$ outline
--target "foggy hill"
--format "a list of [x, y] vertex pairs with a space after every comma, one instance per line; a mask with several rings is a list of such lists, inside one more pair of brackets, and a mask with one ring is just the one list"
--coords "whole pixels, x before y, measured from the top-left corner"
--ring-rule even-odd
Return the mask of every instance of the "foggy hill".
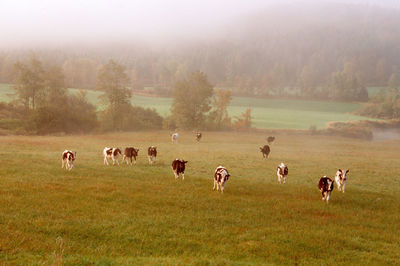
[[102, 43], [87, 45], [80, 44], [64, 46], [14, 50], [9, 48], [0, 52], [0, 82], [5, 83], [12, 82], [11, 68], [16, 60], [22, 60], [33, 51], [47, 64], [58, 64], [63, 66], [68, 87], [95, 87], [97, 67], [112, 57], [126, 66], [133, 87], [154, 86], [161, 91], [170, 89], [176, 82], [190, 72], [198, 69], [205, 72], [213, 84], [224, 87], [235, 87], [238, 92], [245, 91], [247, 95], [268, 88], [299, 87], [304, 77], [308, 77], [309, 85], [315, 87], [326, 86], [330, 83], [333, 73], [344, 70], [346, 64], [354, 71], [364, 84], [369, 86], [386, 85], [391, 74], [400, 72], [400, 11], [396, 8], [389, 8], [371, 4], [322, 3], [324, 4], [295, 2], [278, 5], [272, 5], [246, 16], [238, 17], [226, 25], [218, 25], [207, 31], [194, 32], [190, 38], [178, 37], [156, 42], [143, 39], [137, 39], [133, 36], [125, 36], [120, 40], [112, 40]]

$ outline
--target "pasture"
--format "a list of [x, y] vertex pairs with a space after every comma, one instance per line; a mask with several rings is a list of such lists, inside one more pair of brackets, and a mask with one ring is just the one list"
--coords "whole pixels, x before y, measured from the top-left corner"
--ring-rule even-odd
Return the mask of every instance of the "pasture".
[[[0, 261], [5, 264], [131, 264], [184, 265], [188, 264], [209, 265], [311, 264], [328, 265], [398, 264], [400, 260], [400, 163], [400, 141], [371, 142], [360, 140], [319, 136], [277, 135], [269, 159], [263, 159], [258, 147], [265, 143], [266, 134], [225, 132], [216, 133], [204, 132], [201, 142], [197, 143], [192, 132], [180, 132], [179, 144], [172, 144], [168, 132], [143, 132], [82, 136], [0, 136]], [[103, 166], [102, 152], [105, 146], [132, 146], [140, 148], [137, 166]], [[322, 201], [317, 186], [319, 178], [325, 174], [332, 178], [338, 168], [349, 168], [350, 172], [345, 194], [339, 193], [335, 187], [328, 205]], [[212, 190], [214, 169], [220, 164], [228, 168], [231, 175], [223, 194]], [[174, 179], [170, 163], [177, 157], [189, 160], [184, 181]], [[67, 148], [77, 152], [77, 159], [71, 172], [61, 169], [61, 152]], [[283, 160], [290, 169], [286, 185], [277, 185], [276, 167]], [[148, 165], [146, 147], [156, 144], [159, 152], [155, 165]]]
[[[258, 98], [238, 97], [233, 97], [232, 101], [228, 109], [228, 113], [233, 119], [241, 114], [248, 108], [252, 108], [252, 117], [253, 127], [268, 129], [309, 129], [313, 124], [318, 129], [322, 129], [326, 127], [326, 123], [332, 121], [355, 121], [369, 119], [369, 118], [352, 114], [355, 111], [361, 108], [361, 104], [355, 103], [320, 101], [292, 100]], [[153, 97], [134, 95], [130, 102], [135, 106], [139, 106], [147, 108], [154, 108], [160, 115], [164, 117], [169, 115], [172, 102], [172, 98]], [[89, 102], [97, 106], [99, 110], [105, 108], [99, 98], [102, 92], [88, 90], [86, 95]], [[0, 101], [9, 101], [14, 98], [10, 95], [14, 92], [9, 85], [4, 84], [0, 85]], [[70, 89], [70, 93], [77, 93], [78, 89]]]

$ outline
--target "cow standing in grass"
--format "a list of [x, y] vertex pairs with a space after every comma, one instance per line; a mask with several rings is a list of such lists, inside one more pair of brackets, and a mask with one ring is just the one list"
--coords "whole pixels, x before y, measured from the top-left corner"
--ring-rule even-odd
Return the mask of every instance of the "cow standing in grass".
[[179, 134], [178, 133], [174, 133], [171, 135], [171, 139], [172, 143], [177, 143], [178, 142]]
[[349, 171], [350, 170], [342, 171], [341, 169], [337, 169], [339, 170], [336, 172], [335, 180], [337, 184], [339, 192], [340, 191], [345, 192], [345, 188], [347, 180], [347, 175]]
[[222, 194], [224, 191], [225, 184], [228, 180], [230, 176], [230, 175], [226, 168], [222, 166], [218, 166], [215, 171], [214, 176], [214, 185], [213, 190], [217, 189], [217, 191], [218, 191], [220, 187], [221, 189]]
[[109, 165], [108, 159], [106, 158], [111, 158], [113, 162], [113, 164], [114, 166], [116, 161], [119, 166], [118, 156], [122, 155], [122, 153], [120, 149], [118, 148], [111, 148], [105, 147], [103, 151], [104, 159], [104, 163], [105, 165]]
[[177, 179], [179, 178], [179, 174], [182, 174], [182, 180], [184, 180], [184, 178], [185, 166], [188, 161], [181, 160], [177, 159], [176, 159], [172, 162], [172, 166], [171, 166], [175, 176], [175, 179]]
[[268, 157], [270, 153], [270, 147], [267, 145], [262, 146], [264, 147], [260, 147], [260, 151], [262, 152], [263, 158], [268, 158]]
[[65, 169], [70, 171], [73, 167], [73, 164], [76, 157], [76, 152], [73, 152], [69, 150], [65, 150], [62, 154], [62, 167], [63, 169], [65, 164]]
[[268, 145], [269, 143], [270, 145], [274, 142], [275, 138], [276, 137], [270, 136], [267, 138]]
[[198, 143], [200, 141], [202, 137], [202, 133], [201, 132], [197, 132], [196, 135], [196, 139]]
[[283, 179], [283, 183], [286, 183], [286, 179], [288, 174], [288, 167], [282, 162], [277, 168], [278, 183], [281, 184], [281, 183]]
[[134, 147], [127, 147], [124, 152], [123, 159], [124, 162], [125, 160], [128, 165], [129, 163], [128, 158], [130, 161], [131, 166], [133, 160], [135, 165], [136, 165], [136, 158], [138, 155], [138, 153], [139, 149], [135, 149]]
[[157, 156], [157, 147], [155, 146], [150, 146], [148, 149], [148, 156], [149, 164], [153, 164], [154, 163]]
[[318, 187], [322, 195], [322, 200], [324, 200], [328, 203], [332, 191], [334, 187], [334, 182], [329, 177], [325, 176], [319, 179]]

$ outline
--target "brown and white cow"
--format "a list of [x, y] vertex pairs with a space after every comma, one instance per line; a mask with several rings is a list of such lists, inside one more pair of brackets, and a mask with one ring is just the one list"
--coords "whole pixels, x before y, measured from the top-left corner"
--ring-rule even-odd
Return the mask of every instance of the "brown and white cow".
[[283, 183], [286, 183], [286, 179], [288, 174], [288, 168], [282, 161], [281, 163], [277, 168], [278, 183], [281, 184], [281, 183], [283, 179]]
[[217, 189], [217, 191], [218, 191], [220, 187], [221, 189], [222, 194], [224, 191], [225, 184], [228, 180], [230, 176], [229, 172], [228, 171], [225, 167], [221, 166], [218, 166], [215, 171], [214, 176], [214, 185], [213, 190]]
[[153, 164], [154, 163], [157, 156], [157, 147], [155, 146], [150, 146], [148, 149], [148, 156], [149, 164]]
[[345, 192], [345, 188], [347, 180], [347, 175], [349, 171], [350, 170], [342, 171], [341, 169], [337, 169], [339, 170], [336, 172], [335, 180], [337, 184], [339, 192], [340, 191]]
[[334, 182], [329, 177], [325, 176], [319, 179], [318, 187], [322, 195], [322, 200], [324, 200], [328, 203], [331, 193], [334, 187]]
[[69, 150], [65, 150], [62, 154], [62, 167], [63, 169], [65, 164], [65, 170], [71, 170], [73, 168], [73, 164], [76, 157], [76, 152], [73, 152]]
[[273, 141], [274, 143], [275, 137], [271, 136], [270, 135], [267, 139], [268, 144], [272, 144]]
[[184, 178], [185, 166], [188, 161], [181, 160], [177, 159], [175, 159], [172, 163], [172, 169], [174, 173], [175, 177], [175, 179], [177, 179], [179, 178], [179, 174], [182, 174], [182, 180], [184, 180]]
[[270, 149], [269, 145], [265, 145], [262, 147], [260, 147], [260, 151], [262, 152], [263, 158], [268, 158], [268, 157], [270, 153]]
[[113, 148], [105, 147], [103, 151], [104, 159], [104, 164], [109, 165], [108, 158], [111, 158], [113, 162], [113, 164], [114, 166], [116, 161], [119, 166], [118, 156], [123, 154], [119, 148]]
[[123, 161], [126, 161], [127, 164], [129, 164], [128, 158], [130, 161], [131, 166], [133, 160], [135, 165], [136, 165], [136, 158], [138, 155], [138, 153], [139, 149], [135, 149], [134, 147], [128, 147], [124, 149]]
[[198, 143], [200, 141], [202, 137], [202, 133], [201, 132], [197, 132], [196, 135], [196, 139]]

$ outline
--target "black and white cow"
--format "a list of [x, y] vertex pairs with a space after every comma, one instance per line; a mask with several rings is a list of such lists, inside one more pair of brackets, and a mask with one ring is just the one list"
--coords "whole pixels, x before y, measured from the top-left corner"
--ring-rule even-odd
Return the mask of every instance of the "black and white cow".
[[136, 164], [136, 158], [138, 155], [138, 153], [139, 149], [135, 149], [134, 147], [127, 147], [124, 152], [123, 159], [124, 162], [125, 160], [128, 165], [130, 159], [130, 163], [132, 166], [132, 161], [134, 161], [135, 166]]
[[179, 134], [176, 132], [171, 135], [171, 139], [172, 143], [177, 143], [178, 142]]
[[201, 132], [197, 132], [196, 135], [196, 139], [198, 143], [200, 141], [202, 137], [202, 133]]
[[283, 179], [283, 183], [286, 183], [286, 179], [288, 174], [288, 168], [282, 161], [281, 163], [277, 168], [278, 183], [281, 184], [281, 183]]
[[343, 193], [345, 192], [345, 188], [347, 180], [347, 175], [349, 171], [350, 170], [342, 171], [341, 169], [337, 169], [339, 170], [336, 173], [335, 180], [338, 187], [338, 190], [343, 192]]
[[267, 139], [268, 144], [272, 144], [273, 141], [274, 143], [275, 137], [271, 136], [270, 135]]
[[155, 146], [150, 146], [148, 149], [148, 156], [149, 164], [153, 164], [154, 163], [157, 156], [157, 147]]
[[269, 145], [265, 145], [262, 147], [260, 147], [260, 151], [262, 152], [263, 158], [268, 158], [268, 157], [270, 153], [270, 149]]
[[188, 161], [181, 160], [177, 159], [175, 159], [172, 163], [172, 169], [174, 173], [175, 177], [175, 179], [177, 179], [179, 178], [179, 174], [182, 174], [182, 180], [184, 180], [184, 178], [185, 166]]
[[324, 200], [328, 203], [331, 193], [334, 187], [334, 182], [329, 177], [325, 176], [319, 179], [318, 187], [322, 195], [322, 200]]
[[63, 169], [65, 164], [65, 170], [71, 170], [73, 168], [73, 164], [76, 157], [76, 152], [73, 152], [69, 150], [65, 150], [62, 154], [62, 167]]
[[230, 176], [229, 172], [228, 171], [225, 167], [221, 166], [218, 166], [215, 171], [214, 176], [214, 185], [213, 190], [217, 189], [217, 191], [218, 191], [220, 187], [221, 189], [222, 194], [224, 191], [225, 184], [228, 180]]
[[104, 164], [109, 165], [108, 158], [111, 158], [113, 162], [113, 164], [114, 166], [116, 161], [119, 166], [118, 156], [123, 154], [119, 148], [113, 148], [105, 147], [103, 151], [104, 159]]

